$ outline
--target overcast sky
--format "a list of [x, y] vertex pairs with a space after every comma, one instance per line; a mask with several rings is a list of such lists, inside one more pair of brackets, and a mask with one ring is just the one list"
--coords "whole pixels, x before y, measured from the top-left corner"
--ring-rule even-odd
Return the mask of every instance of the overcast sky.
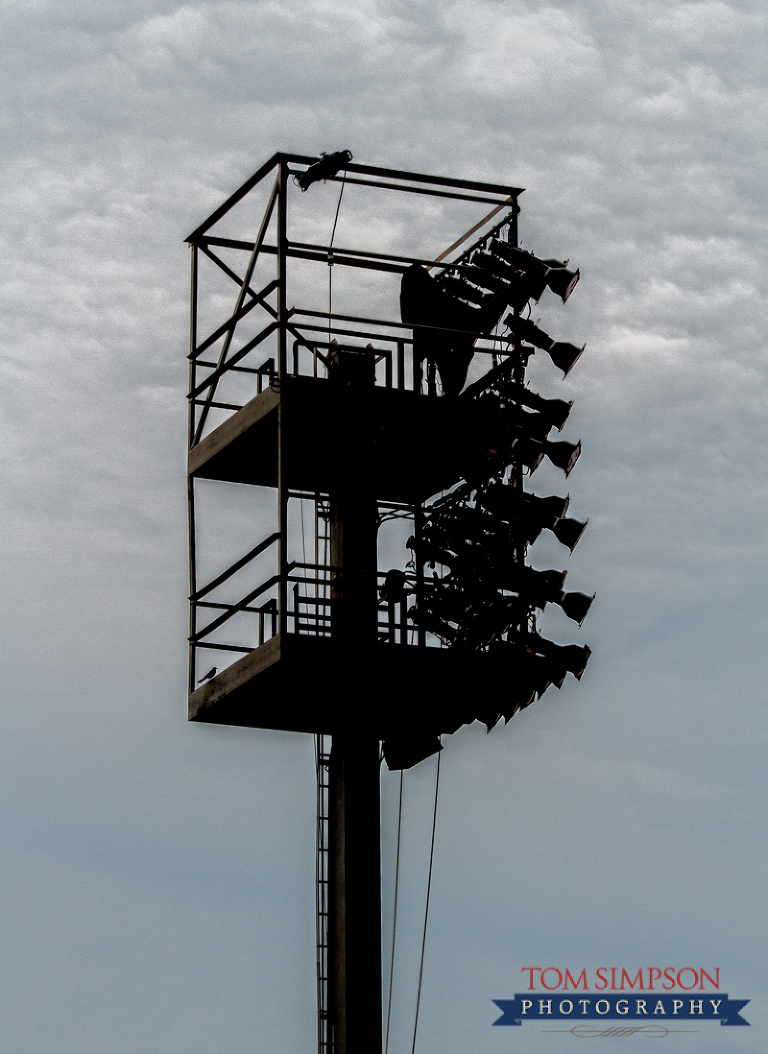
[[[581, 1041], [537, 1027], [492, 1028], [496, 1000], [524, 990], [524, 966], [720, 967], [721, 990], [745, 1000], [751, 1029], [704, 1023], [697, 1034], [666, 1038], [667, 1050], [751, 1054], [766, 1050], [768, 975], [766, 968], [766, 389], [766, 12], [758, 2], [459, 0], [224, 2], [7, 0], [0, 11], [2, 102], [2, 628], [0, 1048], [4, 1054], [305, 1054], [314, 1048], [314, 763], [310, 736], [186, 724], [186, 409], [189, 264], [185, 236], [276, 151], [352, 150], [355, 162], [525, 186], [519, 230], [526, 248], [579, 265], [583, 278], [567, 305], [542, 300], [542, 325], [588, 349], [565, 382], [536, 362], [533, 376], [554, 395], [576, 401], [563, 438], [583, 440], [583, 456], [568, 481], [572, 514], [591, 523], [575, 554], [557, 553], [572, 588], [599, 594], [581, 631], [552, 617], [553, 632], [594, 649], [588, 671], [488, 736], [478, 723], [444, 741], [427, 953], [416, 1050], [421, 1054], [555, 1054]], [[435, 759], [406, 774], [402, 897], [390, 1052], [411, 1051]], [[398, 776], [383, 773], [385, 932], [390, 933]], [[611, 1042], [633, 1054], [654, 1041], [635, 1036]], [[434, 229], [435, 252], [464, 230]], [[339, 218], [352, 238], [358, 213]]]

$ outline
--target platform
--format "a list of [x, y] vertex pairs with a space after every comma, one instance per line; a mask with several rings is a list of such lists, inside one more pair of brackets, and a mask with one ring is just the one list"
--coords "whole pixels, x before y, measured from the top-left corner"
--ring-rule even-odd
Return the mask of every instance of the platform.
[[384, 643], [351, 656], [348, 650], [341, 650], [329, 640], [308, 636], [287, 635], [284, 639], [277, 635], [189, 695], [189, 721], [332, 735], [352, 721], [382, 739], [405, 732], [451, 733], [478, 718], [477, 692], [490, 696], [495, 692], [501, 702], [510, 683], [509, 663], [501, 656], [478, 652], [471, 656], [448, 649]]
[[277, 388], [270, 388], [255, 397], [188, 451], [188, 472], [193, 477], [272, 487], [277, 487], [278, 429], [282, 431], [286, 486], [293, 490], [326, 493], [333, 489], [334, 451], [356, 439], [341, 423], [362, 412], [373, 424], [374, 444], [369, 463], [369, 478], [376, 480], [376, 496], [380, 501], [420, 502], [456, 483], [456, 465], [465, 446], [463, 439], [477, 409], [470, 401], [421, 395], [411, 391], [380, 387], [353, 391], [324, 379], [300, 376], [288, 378]]

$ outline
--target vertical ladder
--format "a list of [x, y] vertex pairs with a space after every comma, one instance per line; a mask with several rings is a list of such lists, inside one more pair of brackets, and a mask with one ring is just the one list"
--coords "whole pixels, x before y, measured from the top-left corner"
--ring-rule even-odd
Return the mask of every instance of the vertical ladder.
[[[319, 733], [315, 738], [316, 744], [317, 805], [316, 862], [316, 911], [318, 1054], [333, 1054], [333, 1040], [329, 1001], [329, 818], [329, 768], [331, 737]], [[318, 569], [317, 577], [322, 578], [319, 568], [328, 564], [330, 548], [328, 503], [316, 495], [315, 506], [315, 564]], [[329, 585], [317, 583], [316, 588], [316, 599], [329, 599]]]
[[316, 893], [317, 978], [318, 1050], [318, 1054], [333, 1054], [333, 1041], [329, 1007], [329, 817], [329, 780], [330, 736], [319, 734], [315, 736], [317, 784]]

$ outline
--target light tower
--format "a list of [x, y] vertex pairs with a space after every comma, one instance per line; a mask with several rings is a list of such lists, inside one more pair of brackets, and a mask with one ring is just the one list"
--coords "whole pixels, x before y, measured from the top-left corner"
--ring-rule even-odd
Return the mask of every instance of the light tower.
[[[320, 946], [330, 957], [320, 974], [320, 1054], [374, 1054], [381, 1047], [381, 941], [379, 825], [379, 771], [382, 754], [390, 768], [408, 767], [442, 748], [439, 737], [479, 718], [490, 728], [587, 665], [588, 647], [547, 642], [537, 633], [536, 613], [551, 601], [580, 625], [592, 598], [564, 590], [565, 572], [532, 570], [525, 562], [528, 547], [545, 528], [572, 550], [585, 524], [566, 518], [567, 498], [537, 498], [524, 490], [524, 478], [546, 457], [569, 474], [581, 446], [548, 438], [565, 421], [571, 404], [532, 393], [525, 385], [526, 362], [538, 348], [567, 374], [582, 349], [550, 338], [529, 319], [529, 305], [548, 288], [565, 302], [579, 277], [563, 261], [539, 259], [517, 247], [518, 188], [358, 165], [347, 151], [319, 158], [278, 153], [190, 235], [192, 274], [188, 475], [191, 582], [189, 720], [331, 736], [330, 758], [320, 751], [329, 811], [322, 817], [329, 913], [320, 924]], [[307, 238], [313, 227], [307, 202], [336, 188], [350, 191], [457, 202], [476, 211], [474, 227], [436, 259], [335, 244]], [[197, 492], [208, 481], [238, 485], [264, 495], [272, 522], [244, 533], [234, 558], [204, 575]], [[333, 272], [377, 276], [384, 309], [333, 310]], [[381, 522], [394, 517], [411, 521], [400, 566], [379, 566], [378, 535]], [[293, 232], [293, 212], [303, 210], [304, 226]], [[200, 677], [214, 658], [215, 673]]]

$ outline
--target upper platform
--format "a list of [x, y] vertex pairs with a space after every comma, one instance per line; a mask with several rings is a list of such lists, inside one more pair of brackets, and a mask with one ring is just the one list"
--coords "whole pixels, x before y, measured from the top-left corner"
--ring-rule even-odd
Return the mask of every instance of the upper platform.
[[369, 466], [370, 478], [376, 481], [376, 497], [384, 501], [405, 502], [421, 501], [456, 482], [456, 464], [476, 416], [476, 404], [466, 400], [423, 396], [411, 391], [377, 387], [353, 390], [340, 387], [325, 378], [288, 377], [278, 386], [264, 390], [189, 450], [188, 470], [191, 477], [273, 487], [278, 483], [278, 437], [281, 437], [285, 485], [294, 490], [327, 493], [332, 487], [336, 459], [333, 453], [357, 441], [347, 422], [362, 415], [372, 425], [373, 441]]

